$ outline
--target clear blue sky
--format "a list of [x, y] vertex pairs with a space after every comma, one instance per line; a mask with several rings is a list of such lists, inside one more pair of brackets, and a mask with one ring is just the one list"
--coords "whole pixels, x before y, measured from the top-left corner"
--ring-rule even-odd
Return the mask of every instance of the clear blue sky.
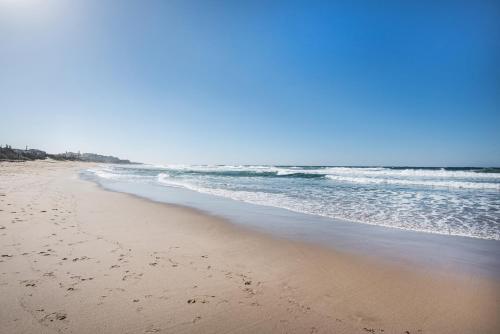
[[144, 162], [171, 163], [393, 165], [500, 165], [500, 1], [494, 1], [261, 1], [80, 1], [0, 0], [0, 143], [20, 147], [27, 145], [53, 152], [70, 150], [111, 154]]

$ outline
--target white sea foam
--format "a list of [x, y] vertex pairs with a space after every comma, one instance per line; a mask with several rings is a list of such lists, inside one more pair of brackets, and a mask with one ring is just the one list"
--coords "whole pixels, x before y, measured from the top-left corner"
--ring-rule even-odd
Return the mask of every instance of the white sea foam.
[[144, 179], [149, 177], [145, 175], [136, 174], [132, 174], [125, 169], [130, 167], [120, 166], [120, 169], [124, 169], [125, 171], [120, 171], [115, 167], [111, 165], [102, 165], [95, 168], [87, 169], [87, 173], [88, 172], [102, 178], [110, 180], [125, 180]]
[[472, 182], [450, 181], [428, 180], [421, 180], [403, 179], [368, 177], [355, 177], [332, 175], [327, 175], [327, 179], [343, 182], [348, 182], [364, 184], [390, 184], [399, 185], [422, 186], [452, 188], [473, 189], [485, 189], [500, 190], [500, 183]]
[[109, 179], [113, 179], [117, 177], [118, 175], [112, 169], [112, 168], [106, 165], [101, 165], [96, 168], [88, 169], [87, 171], [96, 175], [102, 178]]
[[168, 174], [164, 173], [160, 173], [157, 178], [158, 182], [162, 184], [174, 187], [179, 187], [188, 189], [198, 191], [195, 187], [191, 187], [188, 183], [177, 181], [171, 178]]
[[375, 176], [411, 177], [440, 178], [470, 178], [477, 179], [481, 178], [492, 179], [496, 179], [500, 180], [500, 173], [485, 173], [470, 171], [435, 169], [401, 169], [379, 168], [362, 168], [340, 167], [328, 167], [323, 170], [326, 174], [337, 175], [343, 175], [347, 174], [352, 175]]

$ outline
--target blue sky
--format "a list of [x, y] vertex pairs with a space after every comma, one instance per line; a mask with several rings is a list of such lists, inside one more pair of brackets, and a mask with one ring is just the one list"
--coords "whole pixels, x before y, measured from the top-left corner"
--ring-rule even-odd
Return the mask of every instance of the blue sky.
[[500, 165], [500, 5], [498, 1], [226, 1], [84, 1], [0, 0], [0, 143], [20, 147], [27, 145], [53, 152], [81, 150], [114, 155], [144, 162], [167, 163], [390, 165]]

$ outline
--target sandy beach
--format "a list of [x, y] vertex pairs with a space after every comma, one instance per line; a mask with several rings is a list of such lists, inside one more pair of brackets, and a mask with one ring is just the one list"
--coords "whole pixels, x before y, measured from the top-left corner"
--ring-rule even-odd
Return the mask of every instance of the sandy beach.
[[192, 209], [149, 201], [125, 194], [103, 190], [95, 184], [79, 178], [78, 171], [91, 165], [84, 163], [38, 161], [34, 162], [1, 162], [0, 170], [0, 333], [499, 333], [500, 327], [498, 318], [500, 286], [498, 278], [447, 274], [432, 270], [395, 265], [309, 244], [279, 239], [235, 226], [229, 222]]

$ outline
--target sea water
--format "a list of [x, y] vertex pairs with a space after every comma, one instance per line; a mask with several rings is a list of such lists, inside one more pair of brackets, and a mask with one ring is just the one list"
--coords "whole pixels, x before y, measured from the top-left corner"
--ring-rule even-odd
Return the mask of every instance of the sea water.
[[85, 172], [100, 179], [125, 183], [146, 184], [170, 188], [181, 188], [205, 194], [258, 205], [280, 208], [296, 212], [350, 222], [432, 233], [488, 239], [500, 240], [500, 171], [496, 169], [462, 168], [362, 167], [302, 166], [260, 166], [196, 165], [102, 165]]

